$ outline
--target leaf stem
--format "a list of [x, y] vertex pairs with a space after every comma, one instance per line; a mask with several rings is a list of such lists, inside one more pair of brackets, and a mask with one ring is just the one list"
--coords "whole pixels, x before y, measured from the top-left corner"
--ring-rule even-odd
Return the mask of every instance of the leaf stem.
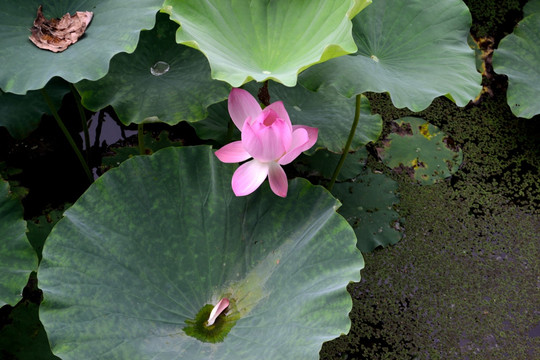
[[76, 104], [78, 109], [81, 120], [84, 136], [86, 147], [85, 155], [87, 164], [89, 162], [90, 144], [89, 132], [87, 120], [84, 108], [82, 105], [80, 96], [73, 84], [70, 83], [69, 85], [75, 99]]
[[362, 94], [356, 94], [356, 103], [354, 119], [351, 128], [346, 144], [341, 157], [337, 165], [327, 189], [331, 191], [339, 174], [347, 156], [355, 134], [357, 126], [359, 122], [361, 106], [361, 98]]
[[139, 151], [140, 155], [144, 155], [146, 154], [145, 150], [144, 137], [143, 127], [144, 127], [143, 123], [139, 123], [141, 124], [138, 124], [138, 143]]
[[50, 109], [52, 114], [61, 130], [71, 146], [80, 162], [91, 184], [93, 181], [93, 177], [91, 172], [79, 149], [76, 144], [68, 130], [61, 119], [53, 103], [48, 94], [44, 88], [42, 88], [41, 91], [44, 98]]
[[263, 84], [263, 85], [258, 91], [258, 97], [261, 102], [264, 106], [265, 107], [269, 105], [270, 105], [270, 97], [268, 89], [268, 80], [266, 80]]

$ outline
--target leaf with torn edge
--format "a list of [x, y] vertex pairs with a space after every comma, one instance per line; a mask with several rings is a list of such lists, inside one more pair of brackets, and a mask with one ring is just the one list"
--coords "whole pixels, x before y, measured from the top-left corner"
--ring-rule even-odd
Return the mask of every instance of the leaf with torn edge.
[[76, 42], [84, 33], [94, 14], [88, 11], [82, 12], [77, 11], [75, 15], [66, 14], [60, 19], [53, 18], [49, 20], [44, 17], [42, 11], [42, 6], [40, 5], [37, 11], [37, 16], [31, 29], [32, 34], [29, 38], [37, 47], [54, 52], [59, 52], [63, 51], [72, 44]]

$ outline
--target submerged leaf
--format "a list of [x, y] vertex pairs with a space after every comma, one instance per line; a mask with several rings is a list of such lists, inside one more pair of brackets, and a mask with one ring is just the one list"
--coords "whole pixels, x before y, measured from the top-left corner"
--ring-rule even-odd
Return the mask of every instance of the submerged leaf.
[[398, 172], [405, 172], [415, 179], [426, 184], [431, 184], [450, 176], [458, 170], [463, 160], [463, 154], [452, 138], [436, 127], [430, 124], [424, 119], [412, 117], [405, 117], [392, 122], [392, 132], [382, 142], [382, 147], [377, 150], [384, 164]]
[[358, 239], [357, 248], [363, 252], [370, 252], [379, 246], [384, 247], [398, 242], [402, 236], [399, 215], [393, 207], [399, 203], [399, 199], [396, 194], [398, 186], [396, 182], [383, 174], [377, 174], [367, 171], [352, 182], [335, 183], [332, 192], [344, 205], [338, 210], [341, 215], [345, 217], [356, 233]]
[[73, 16], [67, 13], [60, 19], [55, 18], [47, 19], [43, 16], [41, 4], [37, 11], [37, 16], [31, 29], [32, 34], [29, 38], [37, 47], [54, 52], [61, 52], [65, 50], [72, 44], [78, 41], [81, 36], [83, 35], [93, 16], [92, 12], [86, 11], [82, 12], [78, 10]]

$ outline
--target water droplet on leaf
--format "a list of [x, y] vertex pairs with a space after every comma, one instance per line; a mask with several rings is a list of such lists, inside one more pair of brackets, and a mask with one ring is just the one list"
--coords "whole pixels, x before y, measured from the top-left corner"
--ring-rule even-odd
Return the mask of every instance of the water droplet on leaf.
[[160, 76], [168, 72], [170, 68], [170, 66], [168, 63], [161, 61], [159, 61], [155, 63], [150, 69], [151, 74], [155, 76]]

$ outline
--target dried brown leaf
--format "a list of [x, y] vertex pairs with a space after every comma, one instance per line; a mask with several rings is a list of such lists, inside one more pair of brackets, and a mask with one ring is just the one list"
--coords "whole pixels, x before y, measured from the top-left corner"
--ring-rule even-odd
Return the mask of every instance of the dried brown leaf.
[[60, 19], [53, 18], [49, 20], [44, 17], [42, 11], [42, 6], [38, 7], [37, 16], [31, 29], [32, 34], [29, 38], [37, 47], [54, 52], [59, 52], [63, 51], [72, 44], [76, 42], [83, 35], [93, 16], [93, 13], [88, 11], [82, 12], [77, 11], [75, 15], [66, 14]]

